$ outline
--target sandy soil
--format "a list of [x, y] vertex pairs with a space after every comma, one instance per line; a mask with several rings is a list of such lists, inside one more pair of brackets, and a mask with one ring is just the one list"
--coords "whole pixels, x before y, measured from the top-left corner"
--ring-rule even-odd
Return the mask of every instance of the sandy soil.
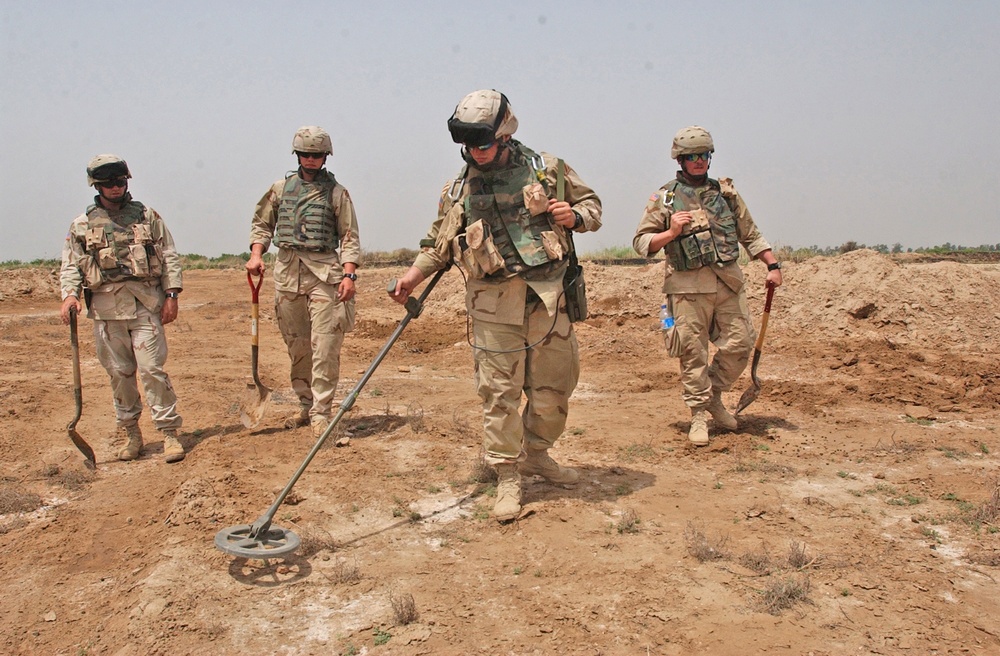
[[[167, 466], [157, 434], [143, 416], [147, 447], [139, 462], [116, 462], [110, 393], [86, 319], [80, 332], [85, 412], [78, 428], [98, 453], [97, 471], [87, 470], [65, 431], [74, 409], [68, 329], [59, 322], [55, 273], [38, 269], [4, 271], [0, 281], [0, 562], [7, 589], [0, 601], [0, 652], [14, 654], [902, 654], [1000, 654], [998, 412], [1000, 268], [997, 264], [907, 263], [865, 250], [786, 266], [786, 284], [776, 295], [759, 372], [764, 389], [732, 434], [714, 431], [711, 446], [697, 450], [686, 443], [689, 414], [680, 401], [677, 362], [665, 358], [656, 325], [662, 263], [639, 267], [586, 265], [592, 317], [578, 328], [583, 370], [566, 431], [553, 454], [583, 474], [574, 489], [526, 481], [524, 516], [504, 527], [489, 518], [491, 487], [470, 481], [479, 458], [480, 408], [474, 391], [459, 272], [447, 273], [337, 428], [353, 438], [345, 448], [324, 445], [273, 519], [304, 542], [295, 554], [267, 561], [239, 559], [214, 548], [219, 529], [255, 521], [271, 504], [315, 443], [308, 429], [283, 430], [282, 419], [294, 408], [286, 358], [269, 301], [261, 307], [261, 376], [276, 395], [262, 423], [251, 432], [239, 422], [239, 405], [249, 379], [249, 291], [241, 271], [188, 271], [179, 320], [169, 327], [170, 373], [181, 400], [187, 460]], [[352, 389], [404, 314], [384, 293], [387, 280], [401, 270], [362, 270], [357, 331], [345, 340], [340, 397]], [[763, 300], [763, 266], [749, 265], [751, 311], [759, 321]], [[725, 398], [733, 406], [748, 383], [745, 376]]]

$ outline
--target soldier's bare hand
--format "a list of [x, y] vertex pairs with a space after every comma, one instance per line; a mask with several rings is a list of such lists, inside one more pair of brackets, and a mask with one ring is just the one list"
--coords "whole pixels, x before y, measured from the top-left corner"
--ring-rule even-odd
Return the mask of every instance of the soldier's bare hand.
[[349, 278], [343, 278], [338, 288], [338, 298], [342, 303], [354, 298], [356, 293], [355, 282]]
[[162, 325], [166, 325], [174, 321], [178, 315], [178, 299], [169, 297], [164, 300], [160, 315]]
[[571, 205], [565, 201], [560, 201], [553, 199], [549, 199], [548, 211], [553, 217], [554, 221], [565, 228], [572, 229], [576, 221], [576, 216], [573, 211]]
[[64, 324], [69, 324], [70, 318], [70, 309], [74, 307], [77, 314], [79, 314], [82, 310], [82, 306], [76, 296], [68, 296], [63, 302], [60, 311], [61, 318]]
[[257, 276], [262, 276], [265, 271], [265, 266], [262, 257], [254, 253], [250, 257], [245, 266], [246, 270], [251, 274]]

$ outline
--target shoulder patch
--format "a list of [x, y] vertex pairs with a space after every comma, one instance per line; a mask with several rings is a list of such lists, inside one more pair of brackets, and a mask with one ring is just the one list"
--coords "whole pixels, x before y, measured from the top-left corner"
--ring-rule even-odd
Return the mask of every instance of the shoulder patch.
[[650, 196], [649, 201], [650, 202], [655, 202], [660, 199], [659, 198], [659, 194], [655, 193]]

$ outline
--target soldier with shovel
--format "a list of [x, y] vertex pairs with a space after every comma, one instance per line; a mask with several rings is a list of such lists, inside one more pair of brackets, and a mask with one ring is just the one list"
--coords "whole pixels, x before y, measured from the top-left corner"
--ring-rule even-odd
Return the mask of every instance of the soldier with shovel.
[[330, 422], [334, 396], [340, 375], [340, 353], [345, 334], [355, 327], [355, 284], [361, 253], [357, 220], [350, 194], [325, 167], [328, 156], [333, 155], [330, 135], [321, 127], [307, 126], [299, 129], [293, 137], [292, 152], [297, 156], [298, 168], [272, 185], [257, 204], [250, 232], [251, 255], [245, 269], [253, 276], [263, 276], [265, 268], [262, 257], [273, 241], [279, 248], [274, 274], [275, 292], [275, 314], [291, 360], [291, 384], [299, 400], [299, 409], [284, 424], [289, 428], [310, 423], [315, 437], [322, 435]]
[[[683, 399], [693, 414], [688, 438], [696, 447], [709, 444], [707, 414], [721, 427], [730, 430], [737, 428], [737, 419], [725, 408], [720, 394], [730, 389], [746, 367], [754, 341], [754, 330], [748, 310], [743, 273], [737, 262], [741, 243], [750, 256], [767, 264], [766, 286], [775, 287], [782, 285], [781, 266], [755, 224], [746, 205], [729, 178], [712, 179], [707, 176], [715, 146], [710, 133], [698, 125], [681, 129], [674, 137], [670, 156], [681, 166], [675, 177], [650, 197], [632, 243], [635, 251], [646, 258], [665, 248], [667, 259], [663, 289], [675, 324], [666, 331], [668, 354], [680, 359]], [[709, 341], [719, 348], [713, 360], [709, 363]]]
[[127, 162], [115, 155], [106, 154], [94, 157], [87, 166], [88, 183], [98, 191], [94, 204], [72, 222], [63, 247], [60, 280], [62, 298], [61, 317], [68, 324], [73, 314], [81, 312], [80, 291], [85, 288], [88, 299], [88, 316], [93, 319], [97, 357], [110, 376], [117, 421], [117, 437], [125, 443], [117, 458], [126, 461], [138, 459], [144, 442], [138, 423], [142, 409], [136, 377], [141, 379], [154, 424], [163, 436], [163, 450], [166, 462], [183, 461], [186, 453], [176, 434], [183, 421], [176, 409], [177, 399], [164, 366], [168, 354], [164, 326], [177, 319], [178, 297], [182, 288], [182, 270], [172, 237], [159, 213], [133, 199], [127, 188], [131, 175]]

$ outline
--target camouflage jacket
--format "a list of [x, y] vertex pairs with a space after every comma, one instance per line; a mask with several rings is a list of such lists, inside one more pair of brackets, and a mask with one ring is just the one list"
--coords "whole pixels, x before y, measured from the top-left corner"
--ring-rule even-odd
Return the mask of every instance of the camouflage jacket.
[[[80, 290], [85, 287], [91, 292], [88, 308], [88, 317], [99, 320], [123, 320], [136, 318], [137, 301], [153, 313], [160, 312], [166, 289], [181, 290], [183, 286], [181, 265], [172, 236], [157, 211], [134, 202], [129, 194], [122, 209], [106, 211], [100, 208], [98, 195], [89, 214], [106, 222], [114, 235], [115, 245], [104, 243], [104, 248], [98, 249], [88, 212], [74, 219], [64, 241], [60, 274], [61, 297], [80, 296]], [[117, 245], [118, 249], [138, 248], [149, 254], [148, 268], [145, 272], [135, 271], [117, 275], [110, 279], [101, 274], [98, 252], [115, 250]], [[135, 227], [141, 215], [143, 239], [137, 239]], [[108, 257], [115, 257], [116, 253], [110, 252]], [[88, 233], [91, 241], [88, 249]]]
[[[677, 271], [668, 260], [666, 265], [663, 292], [667, 294], [702, 293], [715, 293], [719, 279], [737, 293], [743, 286], [743, 274], [736, 260], [723, 264], [708, 265], [685, 271]], [[761, 234], [754, 222], [745, 203], [729, 178], [722, 178], [717, 182], [709, 179], [704, 186], [692, 190], [695, 195], [721, 192], [736, 218], [736, 237], [752, 258], [771, 247]], [[670, 229], [670, 218], [674, 211], [671, 206], [664, 206], [663, 197], [664, 192], [662, 188], [650, 197], [633, 240], [633, 248], [641, 256], [650, 257], [659, 251], [650, 252], [650, 243], [654, 235]]]
[[[329, 284], [339, 284], [343, 275], [342, 262], [360, 263], [361, 251], [358, 227], [354, 206], [347, 189], [338, 183], [332, 198], [332, 202], [337, 223], [337, 231], [340, 241], [339, 249], [328, 252], [308, 251], [279, 247], [274, 273], [276, 291], [298, 292], [300, 267], [305, 267], [321, 280]], [[279, 206], [286, 183], [284, 178], [275, 182], [257, 204], [252, 221], [249, 244], [262, 244], [265, 253], [270, 246], [278, 221]]]
[[[511, 277], [500, 278], [470, 279], [467, 284], [466, 295], [467, 310], [474, 319], [519, 326], [524, 320], [524, 311], [529, 287], [544, 302], [549, 313], [554, 315], [562, 289], [562, 280], [566, 265], [564, 261], [560, 266], [529, 269]], [[426, 245], [413, 263], [425, 277], [445, 267], [454, 257], [453, 240], [468, 227], [464, 201], [470, 192], [469, 185], [464, 183], [467, 173], [464, 168], [460, 175], [445, 185], [441, 195], [437, 217], [421, 244]], [[598, 230], [601, 226], [602, 205], [598, 196], [569, 165], [564, 162], [565, 199], [582, 218], [583, 224], [574, 231], [580, 233]], [[548, 198], [555, 198], [558, 158], [542, 152]], [[435, 246], [429, 246], [432, 239]]]

